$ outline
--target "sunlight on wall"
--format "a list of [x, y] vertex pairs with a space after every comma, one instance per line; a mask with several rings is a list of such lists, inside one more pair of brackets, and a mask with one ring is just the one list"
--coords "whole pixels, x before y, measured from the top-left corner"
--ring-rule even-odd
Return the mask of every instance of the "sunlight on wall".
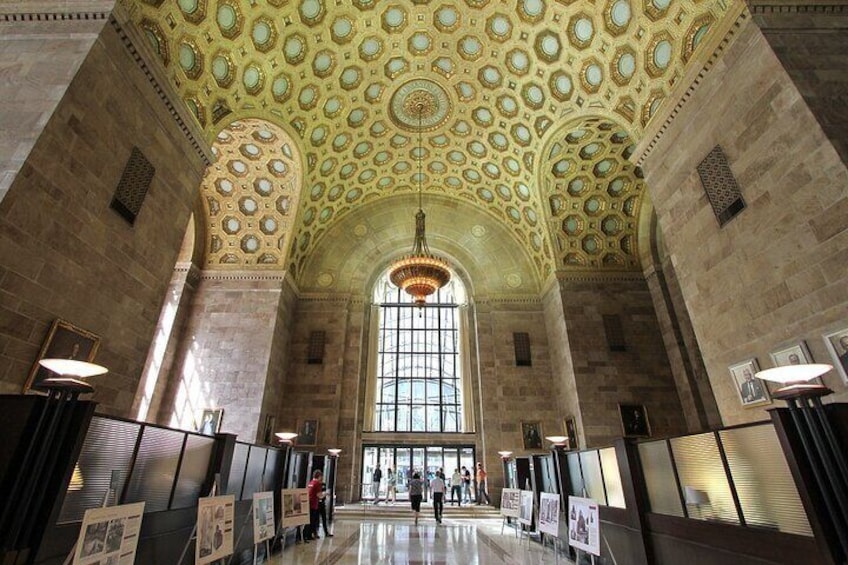
[[173, 326], [176, 318], [181, 292], [172, 288], [160, 315], [154, 340], [142, 375], [142, 395], [136, 413], [136, 419], [140, 421], [146, 421], [153, 405], [154, 395], [161, 376], [160, 373]]
[[197, 430], [199, 425], [199, 419], [204, 409], [216, 406], [215, 402], [207, 396], [203, 389], [201, 377], [203, 367], [197, 355], [199, 347], [192, 336], [192, 346], [186, 355], [169, 425], [173, 427], [190, 430]]

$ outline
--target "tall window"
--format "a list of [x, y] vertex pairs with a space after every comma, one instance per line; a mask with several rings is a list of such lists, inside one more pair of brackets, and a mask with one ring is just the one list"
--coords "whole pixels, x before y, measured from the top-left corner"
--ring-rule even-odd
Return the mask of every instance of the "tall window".
[[417, 308], [410, 297], [384, 278], [378, 287], [376, 299], [381, 303], [378, 348], [375, 429], [379, 431], [404, 432], [462, 432], [462, 406], [461, 365], [459, 355], [458, 291], [462, 289], [455, 280], [428, 299], [427, 304], [423, 309]]

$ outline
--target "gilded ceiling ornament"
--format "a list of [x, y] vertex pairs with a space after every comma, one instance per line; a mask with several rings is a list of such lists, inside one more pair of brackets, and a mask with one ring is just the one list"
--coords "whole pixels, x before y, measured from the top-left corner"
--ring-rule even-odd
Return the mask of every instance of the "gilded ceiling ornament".
[[414, 79], [407, 82], [397, 89], [390, 99], [390, 117], [395, 124], [408, 131], [419, 131], [419, 112], [422, 131], [431, 131], [442, 125], [449, 117], [451, 110], [451, 102], [446, 90], [434, 81], [427, 79]]

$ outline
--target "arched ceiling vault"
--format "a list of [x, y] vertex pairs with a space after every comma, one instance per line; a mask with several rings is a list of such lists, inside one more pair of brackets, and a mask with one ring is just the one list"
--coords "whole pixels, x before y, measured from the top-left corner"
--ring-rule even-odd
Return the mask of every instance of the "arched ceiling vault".
[[[615, 236], [604, 232], [604, 222], [595, 225], [597, 239], [566, 233], [550, 199], [573, 178], [551, 170], [553, 156], [544, 154], [563, 125], [601, 115], [635, 141], [681, 75], [692, 52], [726, 10], [726, 0], [404, 0], [390, 1], [364, 0], [129, 0], [135, 22], [146, 35], [177, 89], [211, 139], [236, 118], [254, 117], [278, 124], [295, 135], [296, 152], [304, 157], [300, 208], [293, 238], [297, 243], [279, 257], [300, 272], [323, 238], [344, 216], [393, 195], [413, 192], [418, 183], [417, 160], [422, 158], [424, 191], [462, 201], [504, 223], [530, 255], [536, 278], [545, 278], [553, 269], [586, 268], [634, 269], [639, 263], [608, 253]], [[417, 123], [410, 120], [410, 104], [424, 99], [429, 107], [422, 152], [415, 145]], [[586, 226], [593, 222], [589, 195], [571, 201]], [[595, 162], [621, 159], [621, 153], [606, 155], [613, 143], [605, 143]], [[579, 261], [567, 253], [572, 244], [581, 248]], [[594, 258], [592, 241], [608, 251]], [[612, 219], [606, 231], [618, 232]]]

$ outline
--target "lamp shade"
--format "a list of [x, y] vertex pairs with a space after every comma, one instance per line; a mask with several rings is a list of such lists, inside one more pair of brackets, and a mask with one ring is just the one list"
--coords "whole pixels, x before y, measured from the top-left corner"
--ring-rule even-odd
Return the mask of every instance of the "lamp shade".
[[274, 435], [283, 442], [288, 443], [295, 439], [298, 434], [291, 432], [279, 432]]
[[329, 454], [334, 457], [338, 457], [342, 450], [337, 448], [331, 448], [327, 450]]
[[821, 376], [834, 368], [828, 364], [801, 364], [799, 365], [790, 365], [777, 367], [757, 372], [755, 376], [760, 379], [783, 384], [807, 382]]
[[108, 369], [102, 366], [87, 362], [69, 359], [54, 358], [40, 359], [39, 364], [45, 368], [64, 377], [71, 377], [86, 378], [107, 373]]
[[510, 458], [513, 452], [511, 451], [499, 451], [498, 453], [503, 459], [507, 459]]
[[549, 441], [553, 444], [558, 446], [562, 446], [568, 444], [568, 440], [567, 436], [546, 436], [545, 439]]

